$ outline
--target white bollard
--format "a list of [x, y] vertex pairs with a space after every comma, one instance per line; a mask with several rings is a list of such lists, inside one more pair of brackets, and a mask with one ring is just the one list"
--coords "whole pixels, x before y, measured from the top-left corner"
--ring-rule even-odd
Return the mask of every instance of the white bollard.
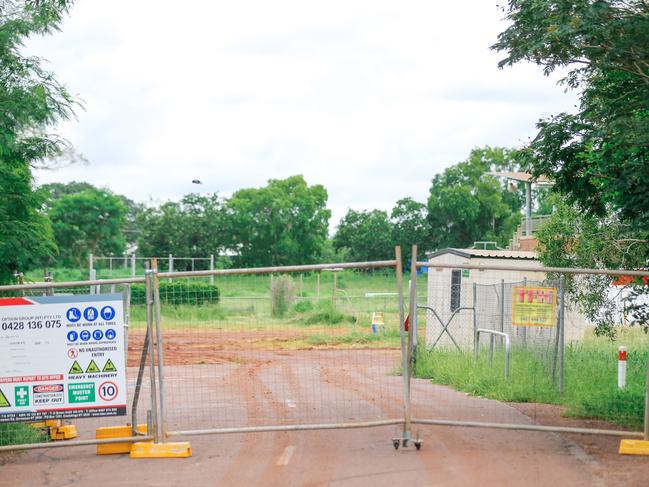
[[626, 383], [626, 366], [627, 354], [626, 347], [620, 346], [618, 350], [618, 388], [622, 390], [625, 389]]

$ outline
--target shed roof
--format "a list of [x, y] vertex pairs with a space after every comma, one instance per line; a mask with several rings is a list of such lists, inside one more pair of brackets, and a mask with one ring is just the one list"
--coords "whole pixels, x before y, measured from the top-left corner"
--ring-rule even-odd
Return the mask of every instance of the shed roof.
[[537, 252], [527, 251], [497, 250], [473, 249], [446, 248], [426, 255], [429, 259], [446, 254], [451, 254], [468, 259], [475, 258], [513, 259], [530, 260], [538, 260]]

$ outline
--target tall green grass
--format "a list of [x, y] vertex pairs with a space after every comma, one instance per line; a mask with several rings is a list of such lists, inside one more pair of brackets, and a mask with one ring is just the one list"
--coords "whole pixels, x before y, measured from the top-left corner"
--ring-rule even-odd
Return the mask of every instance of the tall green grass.
[[47, 435], [40, 429], [35, 428], [27, 423], [4, 423], [0, 425], [0, 446], [25, 444], [42, 442], [47, 440]]
[[[473, 395], [509, 402], [533, 402], [565, 405], [568, 416], [581, 418], [600, 419], [636, 429], [642, 427], [646, 386], [646, 369], [649, 358], [649, 337], [636, 330], [624, 330], [615, 343], [607, 339], [590, 336], [581, 342], [565, 347], [565, 378], [564, 395], [560, 394], [558, 387], [558, 372], [553, 382], [551, 367], [531, 350], [520, 349], [512, 351], [509, 380], [504, 377], [504, 352], [498, 350], [494, 356], [493, 366], [489, 364], [488, 354], [483, 351], [476, 362], [472, 353], [465, 353], [449, 349], [423, 350], [418, 353], [414, 375], [420, 378], [429, 378], [434, 383], [446, 385]], [[627, 387], [621, 392], [617, 386], [617, 348], [621, 343], [628, 347], [627, 366]]]

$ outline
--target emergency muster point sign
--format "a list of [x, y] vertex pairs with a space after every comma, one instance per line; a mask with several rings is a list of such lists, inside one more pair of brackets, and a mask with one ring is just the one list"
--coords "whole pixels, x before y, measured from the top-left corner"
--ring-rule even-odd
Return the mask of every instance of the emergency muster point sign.
[[126, 390], [123, 309], [123, 298], [121, 294], [46, 296], [15, 298], [0, 298], [0, 411], [0, 422], [30, 421], [122, 415], [126, 414]]

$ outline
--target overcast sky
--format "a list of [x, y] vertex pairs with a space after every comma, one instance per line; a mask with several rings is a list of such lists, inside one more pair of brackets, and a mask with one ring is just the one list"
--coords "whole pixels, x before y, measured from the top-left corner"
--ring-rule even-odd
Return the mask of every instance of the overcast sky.
[[[138, 201], [176, 199], [190, 191], [217, 192], [226, 197], [239, 188], [263, 186], [268, 179], [303, 174], [309, 184], [323, 184], [328, 190], [334, 225], [348, 209], [390, 209], [397, 199], [408, 196], [425, 202], [433, 175], [466, 157], [473, 146], [521, 146], [535, 131], [535, 122], [542, 116], [573, 109], [575, 94], [567, 94], [535, 66], [521, 65], [500, 71], [496, 64], [503, 55], [488, 50], [505, 26], [495, 0], [429, 1], [338, 0], [318, 1], [293, 0], [185, 1], [78, 1], [59, 34], [31, 41], [26, 49], [49, 60], [49, 67], [86, 106], [76, 120], [59, 128], [90, 163], [37, 173], [37, 182], [87, 181]], [[203, 186], [192, 185], [192, 179], [201, 179]]]

